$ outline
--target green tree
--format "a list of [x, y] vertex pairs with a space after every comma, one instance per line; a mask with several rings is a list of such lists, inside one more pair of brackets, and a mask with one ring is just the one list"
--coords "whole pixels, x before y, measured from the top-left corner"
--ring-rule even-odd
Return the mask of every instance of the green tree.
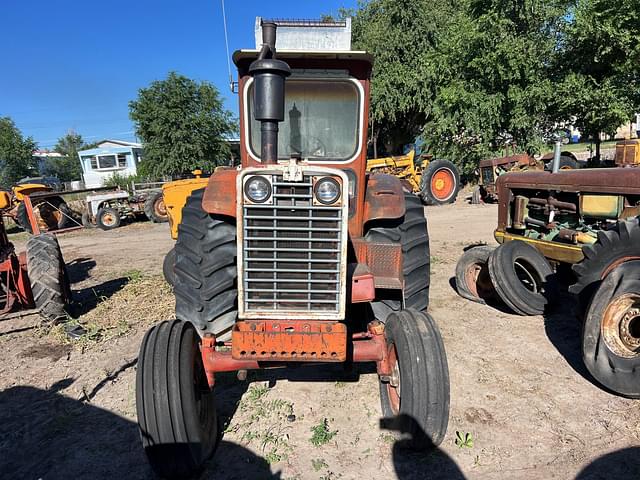
[[9, 187], [18, 180], [24, 177], [32, 175], [34, 171], [33, 153], [36, 149], [36, 144], [31, 137], [24, 138], [22, 134], [13, 121], [8, 117], [0, 118], [0, 184], [5, 188]]
[[565, 47], [557, 68], [561, 78], [557, 103], [560, 114], [566, 118], [573, 116], [577, 117], [576, 125], [596, 142], [596, 156], [599, 157], [601, 133], [613, 135], [618, 127], [631, 119], [633, 113], [640, 109], [640, 22], [637, 0], [621, 0], [614, 2], [603, 0], [578, 0], [571, 14], [571, 21], [566, 30]]
[[65, 135], [57, 140], [54, 151], [64, 156], [60, 157], [50, 157], [45, 164], [45, 174], [52, 175], [64, 182], [79, 180], [82, 174], [82, 170], [77, 152], [85, 147], [84, 142], [81, 135], [73, 131], [70, 131]]
[[131, 118], [135, 124], [137, 134], [144, 143], [144, 159], [141, 165], [141, 173], [151, 177], [156, 177], [189, 171], [195, 168], [212, 169], [217, 165], [226, 163], [231, 151], [224, 140], [238, 130], [231, 113], [224, 109], [218, 90], [208, 82], [198, 82], [171, 71], [166, 79], [152, 82], [149, 87], [140, 89], [137, 100], [131, 101], [129, 105]]

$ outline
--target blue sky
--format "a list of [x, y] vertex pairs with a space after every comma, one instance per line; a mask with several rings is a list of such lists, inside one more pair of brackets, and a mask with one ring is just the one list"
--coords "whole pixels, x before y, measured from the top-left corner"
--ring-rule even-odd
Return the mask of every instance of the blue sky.
[[[24, 134], [33, 136], [42, 148], [51, 148], [59, 137], [72, 128], [90, 141], [106, 138], [134, 139], [133, 127], [128, 118], [128, 102], [136, 97], [137, 90], [173, 70], [195, 79], [210, 81], [219, 88], [228, 109], [237, 112], [237, 97], [229, 91], [221, 5], [221, 0], [112, 0], [105, 2], [90, 0], [3, 0], [0, 16], [0, 117], [10, 116]], [[337, 12], [338, 7], [354, 7], [357, 0], [293, 1], [225, 0], [230, 50], [254, 47], [254, 22], [256, 16], [279, 18], [317, 18], [323, 13]]]

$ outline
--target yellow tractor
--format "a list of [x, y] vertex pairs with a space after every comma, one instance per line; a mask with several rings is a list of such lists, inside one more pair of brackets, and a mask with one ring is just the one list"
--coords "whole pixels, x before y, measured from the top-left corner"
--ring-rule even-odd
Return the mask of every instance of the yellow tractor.
[[451, 161], [440, 159], [433, 159], [433, 155], [416, 153], [415, 147], [403, 155], [380, 158], [367, 159], [366, 170], [372, 173], [384, 173], [393, 175], [399, 178], [407, 188], [419, 195], [423, 202], [428, 205], [442, 205], [455, 202], [460, 186], [459, 170]]
[[[33, 214], [40, 230], [45, 232], [67, 228], [73, 225], [73, 216], [67, 204], [61, 196], [50, 194], [55, 191], [51, 186], [34, 181], [32, 182], [18, 183], [11, 188], [9, 205], [1, 211], [2, 216], [10, 218], [18, 225], [29, 233], [33, 233], [32, 223], [28, 216], [24, 201], [27, 195], [32, 203]], [[39, 198], [39, 194], [46, 194]]]

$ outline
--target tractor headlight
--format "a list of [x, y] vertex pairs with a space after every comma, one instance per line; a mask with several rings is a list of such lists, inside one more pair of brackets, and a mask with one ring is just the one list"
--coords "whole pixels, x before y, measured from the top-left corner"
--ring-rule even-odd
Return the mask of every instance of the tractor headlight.
[[318, 201], [323, 204], [328, 205], [335, 203], [340, 197], [340, 185], [335, 179], [328, 177], [320, 179], [316, 182], [314, 190], [315, 196]]
[[269, 181], [265, 177], [259, 176], [252, 176], [245, 184], [244, 191], [247, 198], [256, 203], [263, 203], [268, 200], [271, 194], [271, 186]]

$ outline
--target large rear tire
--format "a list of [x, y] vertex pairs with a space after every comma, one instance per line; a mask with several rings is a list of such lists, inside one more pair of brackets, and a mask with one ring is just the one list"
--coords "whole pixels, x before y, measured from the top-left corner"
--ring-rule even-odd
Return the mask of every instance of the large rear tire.
[[[384, 226], [374, 227], [367, 231], [365, 238], [370, 241], [400, 243], [402, 247], [403, 267], [403, 273], [405, 284], [404, 296], [405, 308], [412, 308], [419, 311], [426, 310], [429, 302], [430, 270], [430, 255], [427, 222], [422, 205], [418, 197], [410, 193], [405, 193], [405, 199], [406, 211], [404, 217], [395, 221], [390, 221]], [[376, 291], [377, 298], [371, 304], [375, 317], [383, 322], [392, 311], [399, 311], [402, 307], [402, 299], [388, 291]]]
[[203, 188], [193, 192], [187, 200], [182, 212], [182, 220], [178, 228], [178, 238], [175, 246], [176, 256], [174, 271], [175, 277], [174, 289], [176, 300], [176, 318], [194, 323], [200, 335], [211, 332], [219, 340], [229, 340], [237, 315], [237, 271], [236, 260], [237, 250], [235, 225], [214, 217], [202, 209]]
[[464, 298], [481, 304], [485, 304], [487, 299], [492, 298], [495, 294], [488, 269], [488, 260], [495, 247], [491, 247], [486, 245], [479, 245], [466, 250], [457, 262], [455, 275], [456, 289], [459, 295]]
[[151, 328], [143, 339], [138, 360], [136, 380], [136, 409], [143, 448], [154, 471], [163, 478], [178, 479], [189, 478], [200, 472], [205, 462], [213, 453], [217, 439], [217, 420], [213, 393], [208, 384], [199, 348], [199, 336], [191, 324], [177, 320], [163, 322]]
[[581, 312], [585, 312], [593, 295], [609, 271], [622, 262], [636, 259], [640, 259], [640, 218], [635, 218], [631, 220], [619, 221], [616, 227], [610, 230], [598, 232], [598, 240], [592, 245], [583, 247], [584, 260], [572, 266], [577, 282], [569, 287], [569, 291], [578, 296]]
[[[50, 197], [33, 204], [33, 209], [39, 224], [40, 230], [44, 232], [57, 230], [72, 227], [78, 223], [74, 220], [74, 215], [63, 198], [55, 196], [56, 197]], [[33, 234], [33, 229], [27, 214], [25, 203], [21, 202], [18, 206], [16, 212], [16, 222], [28, 233]]]
[[460, 186], [460, 181], [459, 172], [456, 166], [450, 161], [441, 159], [437, 159], [430, 162], [421, 177], [420, 196], [426, 205], [440, 205], [449, 204], [455, 202]]
[[428, 314], [411, 310], [404, 310], [390, 315], [385, 326], [385, 334], [392, 367], [392, 375], [387, 379], [380, 380], [380, 394], [382, 411], [385, 418], [391, 419], [392, 429], [400, 432], [404, 444], [414, 449], [425, 450], [439, 445], [443, 440], [448, 426], [450, 391], [448, 366], [445, 349], [437, 324]]
[[612, 270], [601, 283], [594, 295], [585, 318], [582, 342], [583, 357], [586, 367], [598, 382], [616, 393], [633, 398], [640, 398], [640, 260], [625, 262]]
[[66, 317], [65, 307], [69, 299], [70, 288], [60, 247], [56, 238], [52, 235], [42, 234], [29, 238], [26, 245], [27, 269], [35, 305], [43, 319], [49, 323], [60, 321]]
[[155, 223], [161, 223], [168, 222], [168, 216], [162, 192], [155, 192], [149, 195], [144, 205], [144, 212], [148, 219]]

